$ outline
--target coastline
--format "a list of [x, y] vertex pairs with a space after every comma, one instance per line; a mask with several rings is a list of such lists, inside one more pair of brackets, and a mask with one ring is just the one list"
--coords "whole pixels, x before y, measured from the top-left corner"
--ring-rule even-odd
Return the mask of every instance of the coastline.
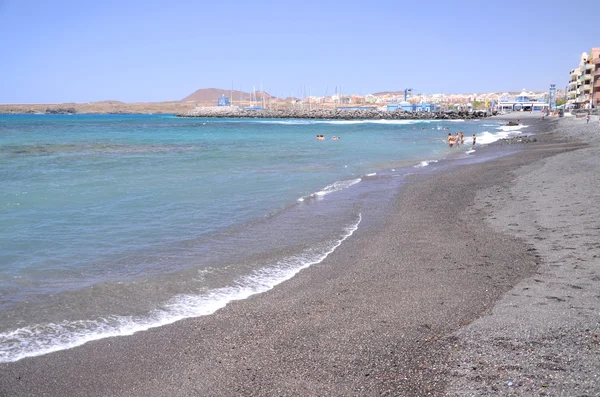
[[550, 141], [531, 143], [514, 155], [412, 178], [404, 185], [394, 203], [381, 210], [382, 223], [365, 223], [347, 243], [325, 260], [266, 293], [233, 303], [211, 316], [196, 318], [126, 337], [112, 338], [94, 342], [69, 350], [1, 365], [0, 391], [12, 395], [244, 395], [300, 394], [305, 395], [443, 394], [447, 384], [448, 372], [438, 365], [452, 354], [444, 340], [491, 308], [496, 301], [516, 283], [534, 273], [540, 260], [520, 238], [511, 237], [481, 221], [482, 217], [492, 217], [476, 206], [484, 189], [508, 188], [514, 178], [511, 172], [538, 159], [580, 147], [572, 144], [555, 144]]

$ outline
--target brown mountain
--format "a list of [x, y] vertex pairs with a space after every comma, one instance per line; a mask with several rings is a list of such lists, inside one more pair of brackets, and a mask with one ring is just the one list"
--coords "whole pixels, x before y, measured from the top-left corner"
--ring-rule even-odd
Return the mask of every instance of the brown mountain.
[[253, 99], [252, 93], [249, 93], [237, 90], [226, 90], [215, 88], [204, 88], [197, 90], [183, 99], [181, 100], [184, 102], [192, 101], [190, 102], [209, 103], [216, 103], [219, 98], [223, 95], [230, 98], [233, 103], [240, 101], [249, 101], [253, 100], [258, 101], [262, 101], [264, 95], [265, 100], [273, 98], [270, 94], [260, 91], [255, 91]]

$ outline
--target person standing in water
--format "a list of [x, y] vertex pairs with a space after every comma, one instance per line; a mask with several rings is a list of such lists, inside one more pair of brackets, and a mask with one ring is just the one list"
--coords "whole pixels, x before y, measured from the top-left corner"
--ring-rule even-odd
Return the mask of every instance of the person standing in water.
[[473, 134], [472, 139], [472, 148], [474, 151], [476, 144], [476, 136], [477, 135]]
[[447, 141], [448, 143], [450, 148], [452, 148], [454, 143], [454, 138], [451, 133], [448, 133]]
[[460, 143], [460, 139], [459, 132], [456, 132], [455, 135], [455, 139], [454, 137], [455, 143], [457, 148], [459, 148]]

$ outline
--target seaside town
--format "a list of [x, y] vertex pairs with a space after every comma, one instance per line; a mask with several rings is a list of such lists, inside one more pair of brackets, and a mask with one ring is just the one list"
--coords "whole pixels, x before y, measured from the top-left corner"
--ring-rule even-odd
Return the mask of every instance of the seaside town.
[[[507, 111], [548, 111], [563, 109], [591, 110], [598, 107], [600, 100], [600, 47], [594, 47], [588, 52], [582, 53], [578, 66], [570, 71], [567, 87], [561, 88], [555, 83], [549, 84], [548, 91], [542, 91], [498, 92], [462, 94], [418, 93], [413, 87], [402, 90], [362, 95], [337, 93], [339, 87], [335, 87], [336, 94], [328, 96], [311, 95], [302, 97], [292, 96], [284, 99], [274, 97], [263, 91], [253, 90], [249, 95], [238, 92], [238, 102], [233, 92], [228, 96], [223, 92], [219, 98], [213, 98], [211, 104], [202, 103], [204, 90], [199, 90], [182, 101], [195, 101], [195, 108], [186, 115], [211, 115], [215, 113], [227, 113], [232, 110], [259, 111], [265, 109], [283, 109], [314, 110], [322, 109], [430, 112], [466, 111], [485, 110], [493, 113]], [[305, 86], [300, 91], [306, 92]], [[215, 104], [220, 109], [214, 109]]]

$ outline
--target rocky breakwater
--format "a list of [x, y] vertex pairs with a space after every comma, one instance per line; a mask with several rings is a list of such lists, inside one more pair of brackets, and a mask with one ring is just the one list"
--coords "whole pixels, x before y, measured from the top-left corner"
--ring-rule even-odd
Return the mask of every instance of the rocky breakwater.
[[180, 117], [225, 118], [277, 118], [320, 119], [357, 120], [371, 120], [384, 119], [388, 120], [425, 119], [478, 119], [493, 115], [491, 113], [483, 111], [469, 111], [457, 112], [453, 111], [445, 112], [411, 112], [399, 110], [394, 111], [376, 110], [377, 109], [361, 110], [321, 109], [314, 110], [284, 109], [245, 110], [235, 107], [198, 107], [188, 112], [176, 115]]

